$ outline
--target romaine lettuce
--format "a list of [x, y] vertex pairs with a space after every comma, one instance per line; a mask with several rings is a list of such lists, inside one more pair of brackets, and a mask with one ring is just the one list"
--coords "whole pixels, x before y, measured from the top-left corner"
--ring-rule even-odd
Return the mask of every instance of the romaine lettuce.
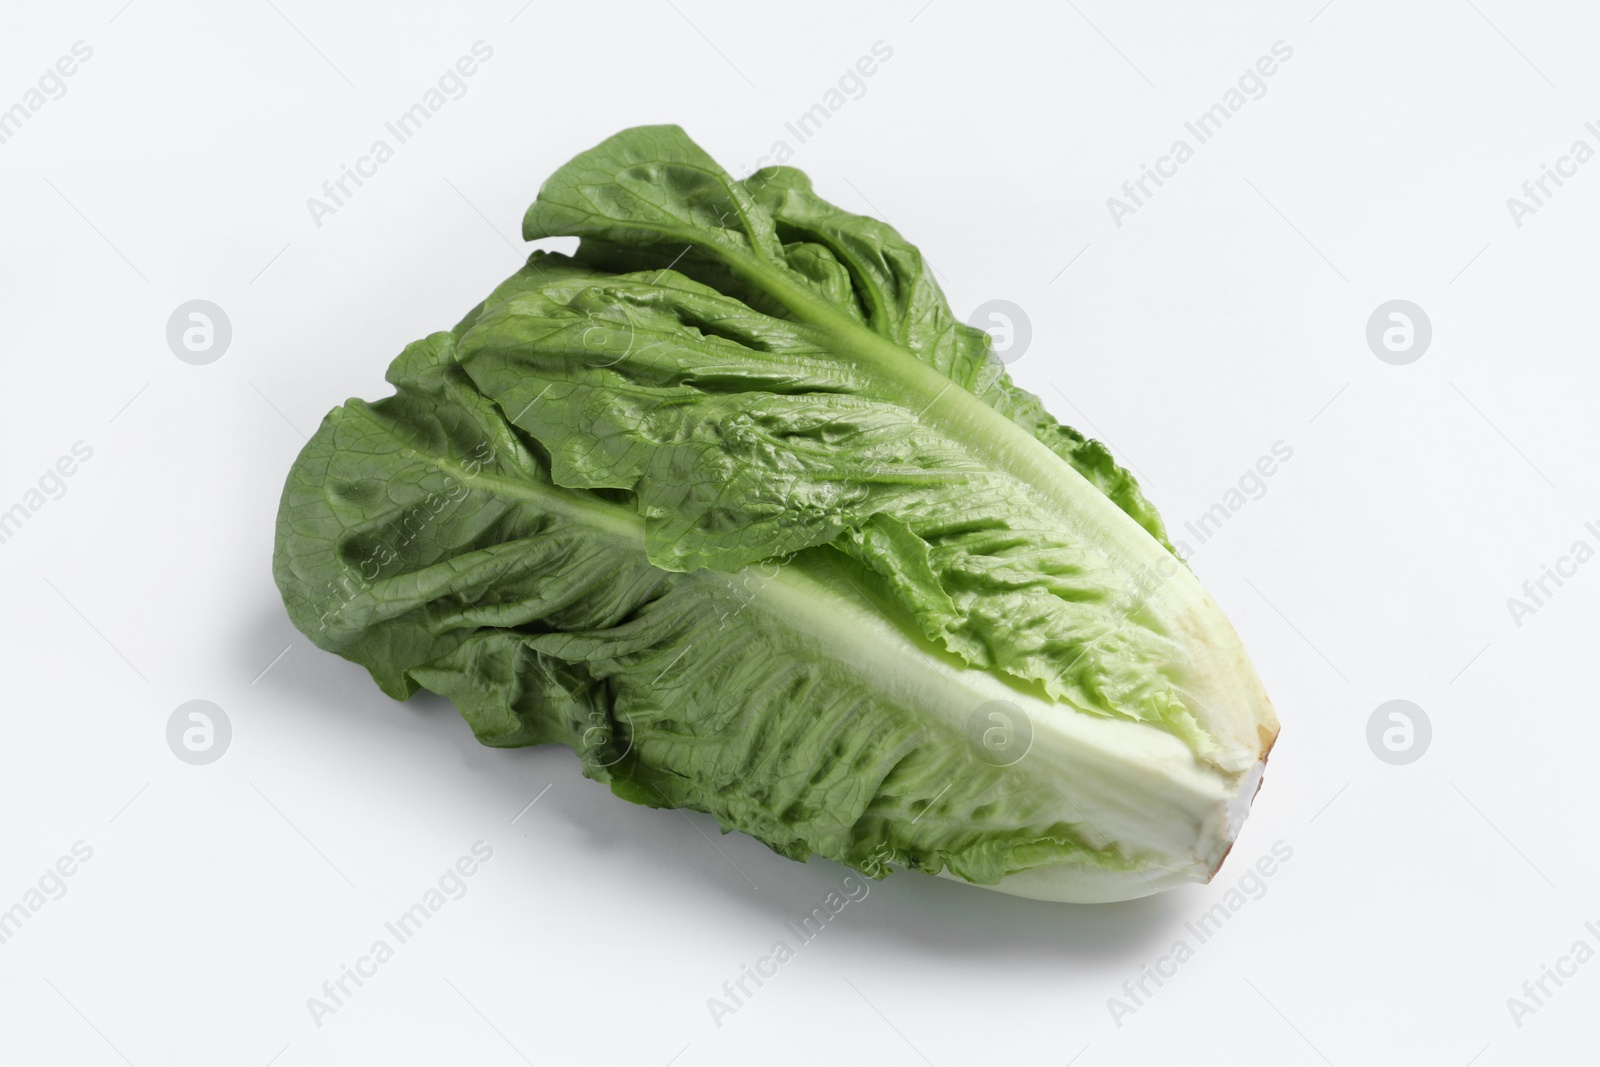
[[1231, 627], [1169, 545], [1159, 516], [1103, 446], [1058, 423], [1006, 376], [984, 333], [956, 321], [918, 251], [887, 225], [826, 204], [798, 171], [778, 167], [736, 182], [675, 126], [628, 129], [568, 163], [547, 181], [524, 221], [524, 237], [579, 236], [574, 257], [538, 252], [453, 330], [411, 344], [389, 369], [392, 397], [331, 412], [290, 471], [279, 517], [275, 575], [294, 623], [315, 642], [366, 667], [385, 692], [402, 700], [423, 687], [451, 698], [485, 745], [568, 744], [586, 773], [636, 803], [698, 809], [798, 860], [820, 853], [878, 878], [895, 866], [945, 874], [1022, 895], [1061, 900], [1116, 900], [1211, 877], [1238, 831], [1278, 728], [1271, 706]]

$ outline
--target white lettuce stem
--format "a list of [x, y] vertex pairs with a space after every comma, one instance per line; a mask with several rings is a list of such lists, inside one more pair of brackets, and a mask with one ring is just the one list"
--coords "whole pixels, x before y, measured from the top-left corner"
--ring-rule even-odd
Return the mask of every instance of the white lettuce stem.
[[784, 620], [805, 620], [803, 628], [829, 645], [832, 657], [862, 673], [885, 698], [919, 711], [960, 737], [973, 712], [991, 701], [1007, 701], [1029, 718], [1033, 741], [1026, 754], [1004, 772], [1022, 777], [1061, 823], [1072, 825], [1087, 845], [1111, 849], [1135, 869], [1120, 871], [1071, 862], [1009, 876], [993, 889], [1048, 900], [1092, 902], [1140, 897], [1181, 883], [1207, 880], [1226, 854], [1239, 829], [1259, 772], [1231, 773], [1198, 759], [1181, 739], [1155, 726], [1091, 714], [1038, 696], [987, 671], [961, 667], [928, 655], [865, 599], [840, 590], [837, 583], [813, 577], [799, 566], [785, 565], [773, 580], [762, 583], [756, 597]]

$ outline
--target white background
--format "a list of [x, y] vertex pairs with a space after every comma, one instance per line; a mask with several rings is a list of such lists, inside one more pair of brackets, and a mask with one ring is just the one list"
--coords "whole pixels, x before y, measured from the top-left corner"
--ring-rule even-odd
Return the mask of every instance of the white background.
[[[5, 715], [0, 910], [19, 901], [78, 840], [94, 853], [0, 950], [0, 1058], [17, 1064], [635, 1063], [990, 1063], [1509, 1064], [1590, 1060], [1600, 963], [1587, 963], [1518, 1027], [1506, 1003], [1597, 921], [1595, 657], [1600, 564], [1583, 568], [1518, 627], [1506, 603], [1598, 521], [1595, 323], [1600, 163], [1585, 167], [1518, 228], [1505, 203], [1600, 118], [1596, 14], [1572, 3], [1418, 2], [1175, 4], [849, 3], [419, 4], [102, 0], [8, 5], [0, 21], [0, 108], [11, 106], [79, 39], [94, 55], [0, 150], [6, 411], [0, 418], [0, 510], [20, 501], [79, 440], [94, 454], [0, 549], [0, 644], [12, 695]], [[315, 649], [289, 625], [270, 577], [273, 522], [283, 475], [322, 414], [349, 396], [380, 397], [385, 366], [407, 341], [449, 326], [521, 261], [520, 215], [551, 170], [620, 127], [676, 121], [732, 170], [746, 171], [782, 137], [826, 197], [892, 222], [933, 257], [958, 315], [997, 298], [1025, 308], [1033, 334], [1013, 373], [1138, 470], [1178, 537], [1279, 440], [1294, 454], [1192, 559], [1239, 630], [1280, 710], [1284, 730], [1251, 820], [1216, 883], [1117, 906], [1048, 906], [906, 874], [873, 885], [719, 1028], [706, 1005], [849, 872], [824, 861], [796, 865], [697, 816], [632, 807], [583, 777], [566, 749], [486, 750], [442, 700], [391, 703], [358, 668]], [[479, 839], [494, 855], [441, 913], [319, 1028], [306, 1004]], [[494, 56], [395, 158], [319, 227], [305, 205], [479, 39]], [[1280, 39], [1294, 55], [1196, 156], [1118, 228], [1105, 204]], [[1115, 1021], [1108, 1004], [1279, 840], [1293, 857], [1137, 1011]], [[180, 362], [164, 339], [172, 309], [195, 297], [217, 302], [232, 321], [232, 346], [210, 366]], [[191, 698], [225, 708], [234, 733], [223, 759], [195, 768], [167, 749], [166, 720]], [[1368, 315], [1395, 297], [1425, 308], [1435, 336], [1419, 361], [1390, 366], [1366, 346]], [[1387, 699], [1416, 701], [1434, 727], [1422, 759], [1391, 767], [1368, 750], [1367, 719]], [[893, 57], [803, 146], [784, 130], [879, 40]]]

